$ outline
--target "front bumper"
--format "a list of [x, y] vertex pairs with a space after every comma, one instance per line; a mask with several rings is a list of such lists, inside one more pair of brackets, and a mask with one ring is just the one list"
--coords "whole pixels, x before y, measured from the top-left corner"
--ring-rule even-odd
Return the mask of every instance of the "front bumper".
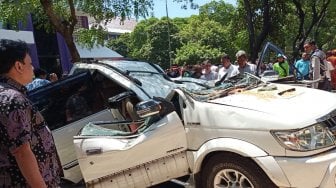
[[336, 149], [331, 150], [317, 155], [305, 157], [271, 157], [271, 156], [255, 158], [256, 162], [262, 167], [265, 172], [274, 183], [279, 187], [284, 187], [311, 188], [315, 187], [324, 188], [336, 188], [336, 184], [335, 180], [336, 174]]

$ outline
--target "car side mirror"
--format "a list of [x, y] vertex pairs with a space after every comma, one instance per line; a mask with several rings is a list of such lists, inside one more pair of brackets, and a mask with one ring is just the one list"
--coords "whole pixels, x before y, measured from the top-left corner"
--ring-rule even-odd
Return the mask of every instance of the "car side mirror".
[[161, 107], [160, 102], [156, 101], [151, 99], [151, 100], [144, 101], [137, 104], [135, 107], [136, 112], [140, 118], [144, 118], [159, 114], [161, 109]]

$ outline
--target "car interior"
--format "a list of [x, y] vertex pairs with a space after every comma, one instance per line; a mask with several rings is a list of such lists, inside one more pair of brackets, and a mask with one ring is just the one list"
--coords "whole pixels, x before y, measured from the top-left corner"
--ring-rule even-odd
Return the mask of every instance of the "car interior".
[[[136, 95], [130, 96], [122, 100], [118, 105], [112, 106], [109, 100], [112, 97], [127, 91], [127, 90], [111, 80], [98, 71], [79, 70], [73, 74], [56, 82], [51, 83], [43, 87], [33, 90], [27, 94], [34, 106], [38, 108], [47, 122], [50, 129], [52, 130], [57, 129], [98, 112], [109, 108], [114, 117], [119, 121], [125, 121], [130, 123], [138, 120], [134, 111], [134, 107], [139, 101]], [[131, 131], [133, 128], [123, 125], [119, 128], [123, 131]], [[73, 117], [69, 117], [72, 113]]]

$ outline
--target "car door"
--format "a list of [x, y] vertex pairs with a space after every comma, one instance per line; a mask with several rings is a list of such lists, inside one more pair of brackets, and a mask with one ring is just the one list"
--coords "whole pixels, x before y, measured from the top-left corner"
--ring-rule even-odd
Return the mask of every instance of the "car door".
[[[76, 183], [83, 179], [80, 170], [76, 156], [73, 143], [73, 136], [77, 135], [82, 127], [92, 121], [109, 121], [120, 120], [122, 117], [113, 109], [108, 108], [103, 100], [107, 100], [108, 99], [103, 99], [97, 96], [98, 87], [93, 87], [92, 76], [90, 72], [86, 71], [68, 77], [59, 81], [38, 89], [31, 91], [28, 95], [35, 106], [38, 107], [47, 122], [49, 127], [52, 132], [57, 150], [61, 161], [64, 173], [64, 178], [75, 183]], [[71, 96], [77, 96], [77, 90], [82, 90], [81, 95], [86, 101], [88, 108], [82, 105], [78, 105], [78, 103], [70, 104], [71, 99], [76, 100]], [[69, 115], [67, 107], [73, 105], [75, 105], [85, 109], [78, 109], [82, 113], [82, 116], [77, 112], [75, 117], [70, 120], [67, 116]], [[81, 89], [84, 84], [86, 89], [86, 90]]]
[[[186, 154], [187, 147], [186, 134], [181, 119], [174, 110], [153, 121], [147, 118], [142, 125], [141, 131], [134, 133], [125, 134], [113, 133], [109, 134], [107, 129], [123, 122], [112, 122], [108, 125], [102, 125], [94, 124], [94, 126], [89, 128], [88, 134], [83, 134], [76, 136], [74, 140], [77, 156], [85, 182], [90, 186], [125, 188], [134, 187], [147, 187], [175, 178], [185, 175], [189, 173], [189, 167]], [[92, 132], [91, 128], [99, 130]]]

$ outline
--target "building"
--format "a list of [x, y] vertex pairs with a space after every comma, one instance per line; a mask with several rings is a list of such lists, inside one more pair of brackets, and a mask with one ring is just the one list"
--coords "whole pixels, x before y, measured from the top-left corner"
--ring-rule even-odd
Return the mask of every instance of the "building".
[[[23, 24], [19, 24], [19, 31], [15, 31], [8, 25], [0, 24], [0, 39], [3, 38], [15, 40], [22, 40], [28, 43], [31, 53], [34, 68], [35, 67], [40, 67], [50, 72], [54, 72], [60, 76], [69, 72], [72, 66], [71, 60], [71, 56], [63, 37], [58, 33], [47, 33], [43, 30], [37, 28], [32, 22], [33, 16], [29, 15], [27, 18], [27, 24], [24, 26]], [[91, 49], [86, 48], [76, 44], [77, 49], [82, 59], [93, 59], [110, 58], [119, 59], [123, 57], [116, 52], [108, 48], [101, 46], [97, 46]], [[109, 38], [115, 38], [126, 32], [131, 32], [137, 23], [132, 21], [133, 24], [128, 24], [126, 20], [123, 25], [116, 25], [115, 22], [119, 23], [118, 18], [107, 25], [109, 33]], [[79, 14], [77, 18], [78, 20], [77, 28], [89, 28], [89, 21], [87, 16]], [[131, 25], [134, 27], [129, 27]]]
[[107, 23], [105, 26], [108, 32], [108, 37], [109, 39], [112, 38], [114, 39], [119, 37], [121, 34], [126, 33], [130, 33], [133, 31], [137, 24], [137, 21], [134, 19], [129, 19], [122, 21], [121, 22], [120, 18], [117, 18]]
[[31, 17], [28, 17], [27, 20], [27, 24], [28, 25], [24, 26], [21, 24], [19, 24], [19, 31], [11, 30], [10, 26], [9, 25], [5, 25], [0, 22], [0, 39], [4, 39], [19, 40], [25, 41], [28, 45], [29, 46], [32, 60], [34, 66], [38, 66], [39, 64], [37, 51], [34, 37], [33, 30], [33, 25], [31, 19]]

